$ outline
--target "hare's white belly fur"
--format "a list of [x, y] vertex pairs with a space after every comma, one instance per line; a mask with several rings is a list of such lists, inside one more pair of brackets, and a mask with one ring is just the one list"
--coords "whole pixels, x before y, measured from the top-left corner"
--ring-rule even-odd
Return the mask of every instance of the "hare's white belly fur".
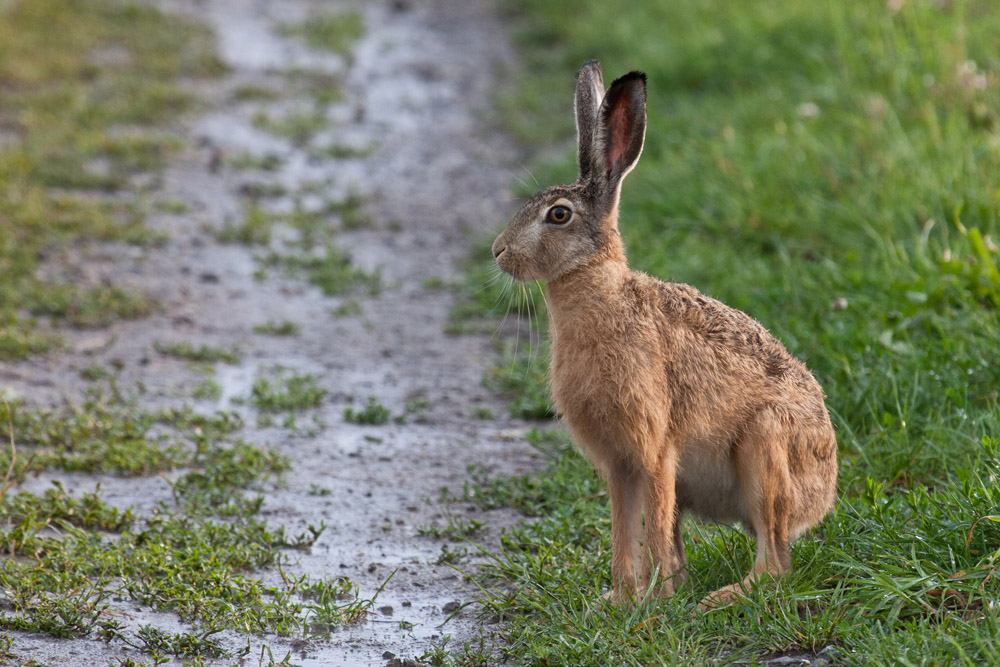
[[681, 511], [690, 511], [702, 518], [723, 522], [740, 521], [747, 523], [749, 517], [739, 489], [734, 467], [729, 461], [727, 456], [709, 444], [695, 441], [689, 444], [683, 451], [678, 468], [676, 482], [677, 503]]

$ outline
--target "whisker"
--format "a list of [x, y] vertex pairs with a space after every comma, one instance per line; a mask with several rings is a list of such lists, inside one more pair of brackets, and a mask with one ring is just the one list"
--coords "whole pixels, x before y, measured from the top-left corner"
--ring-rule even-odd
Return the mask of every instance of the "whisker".
[[529, 168], [522, 163], [518, 165], [528, 174], [534, 182], [536, 187], [540, 187], [540, 184], [537, 179], [534, 175]]
[[491, 289], [495, 286], [499, 284], [501, 288], [500, 292], [496, 296], [493, 304], [489, 311], [490, 317], [495, 315], [504, 298], [509, 292], [508, 286], [504, 280], [510, 277], [503, 273], [495, 264], [490, 267], [490, 277], [479, 285], [475, 292], [478, 295]]
[[[503, 168], [502, 171], [512, 179], [516, 181], [527, 189], [531, 189], [531, 185], [520, 177], [517, 172], [507, 168]], [[507, 193], [510, 201], [522, 199], [523, 198], [518, 197], [512, 193]], [[527, 171], [527, 169], [522, 165], [520, 165], [523, 171]], [[537, 186], [537, 179], [536, 184]]]
[[528, 331], [528, 357], [525, 369], [524, 379], [526, 382], [531, 373], [534, 359], [537, 353], [537, 349], [534, 343], [533, 336], [532, 313], [533, 297], [532, 288], [525, 284], [524, 287], [524, 295], [526, 303], [526, 307]]
[[503, 318], [502, 318], [493, 335], [494, 338], [499, 338], [502, 332], [510, 314], [512, 301], [511, 297], [510, 280], [504, 280], [501, 284], [503, 289], [500, 295], [498, 295], [498, 299], [503, 298], [506, 302], [506, 306]]
[[[515, 333], [515, 340], [511, 360], [511, 364], [509, 374], [509, 378], [513, 378], [517, 360], [517, 355], [519, 343], [521, 325], [520, 308], [520, 299], [518, 299], [517, 325]], [[523, 283], [517, 282], [521, 289], [523, 292]], [[519, 293], [517, 296], [521, 296]]]
[[530, 361], [532, 364], [536, 360], [539, 349], [542, 345], [543, 337], [540, 327], [540, 317], [538, 313], [538, 306], [534, 301], [535, 292], [544, 294], [540, 281], [535, 281], [534, 284], [536, 289], [531, 291], [531, 300], [535, 310], [535, 319], [536, 325], [539, 329], [536, 333], [536, 342], [533, 351], [533, 357]]

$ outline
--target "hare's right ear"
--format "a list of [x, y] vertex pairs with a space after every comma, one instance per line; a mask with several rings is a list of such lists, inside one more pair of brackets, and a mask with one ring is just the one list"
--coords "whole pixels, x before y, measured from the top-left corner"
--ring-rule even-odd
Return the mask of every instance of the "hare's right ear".
[[605, 94], [600, 63], [596, 60], [591, 60], [584, 64], [577, 74], [575, 101], [575, 110], [578, 140], [578, 153], [579, 179], [581, 183], [590, 178], [593, 163], [594, 137], [600, 106]]
[[643, 72], [633, 71], [615, 80], [606, 93], [598, 111], [595, 127], [592, 152], [591, 175], [608, 195], [616, 192], [621, 180], [635, 165], [642, 151], [646, 126], [646, 77]]

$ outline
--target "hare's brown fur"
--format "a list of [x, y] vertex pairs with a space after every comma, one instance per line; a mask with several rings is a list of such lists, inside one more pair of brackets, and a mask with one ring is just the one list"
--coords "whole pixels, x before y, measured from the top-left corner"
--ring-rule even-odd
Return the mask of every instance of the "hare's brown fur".
[[[580, 109], [603, 88], [597, 63], [588, 63], [578, 79], [577, 102], [578, 127], [593, 116], [597, 129], [581, 132], [581, 180], [575, 185], [553, 187], [533, 197], [493, 245], [500, 266], [517, 278], [545, 278], [551, 340], [551, 389], [556, 407], [579, 445], [608, 483], [612, 512], [612, 599], [630, 596], [648, 583], [650, 562], [660, 572], [659, 594], [672, 594], [675, 579], [686, 575], [680, 519], [687, 510], [706, 519], [741, 522], [758, 540], [756, 564], [743, 582], [718, 590], [703, 601], [704, 607], [727, 603], [765, 572], [774, 576], [790, 568], [789, 541], [822, 519], [834, 502], [837, 471], [835, 437], [820, 387], [809, 371], [755, 320], [685, 285], [665, 283], [628, 268], [617, 226], [618, 186], [641, 152], [642, 138], [627, 134], [645, 131], [644, 78], [634, 73], [614, 83], [600, 108]], [[568, 225], [545, 225], [541, 214], [563, 205], [576, 216]], [[596, 145], [587, 156], [585, 141]], [[614, 124], [625, 116], [624, 129]]]

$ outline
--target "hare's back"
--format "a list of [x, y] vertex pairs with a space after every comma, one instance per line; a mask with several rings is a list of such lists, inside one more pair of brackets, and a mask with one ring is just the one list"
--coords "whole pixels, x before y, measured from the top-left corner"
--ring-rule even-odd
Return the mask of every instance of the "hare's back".
[[802, 362], [796, 358], [761, 324], [745, 313], [704, 295], [689, 285], [656, 281], [658, 305], [664, 337], [674, 351], [672, 370], [695, 384], [717, 395], [725, 395], [736, 405], [752, 409], [746, 402], [796, 404], [812, 413], [825, 412], [822, 389]]

